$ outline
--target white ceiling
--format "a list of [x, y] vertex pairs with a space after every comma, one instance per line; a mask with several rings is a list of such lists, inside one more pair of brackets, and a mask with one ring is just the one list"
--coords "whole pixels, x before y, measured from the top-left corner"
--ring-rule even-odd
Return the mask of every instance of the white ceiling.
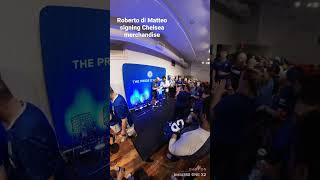
[[176, 49], [181, 56], [188, 62], [200, 62], [205, 61], [209, 58], [210, 38], [210, 0], [111, 0], [110, 5], [111, 17], [141, 18], [144, 17], [167, 18], [168, 22], [165, 26], [165, 31], [161, 31], [162, 36], [166, 42]]

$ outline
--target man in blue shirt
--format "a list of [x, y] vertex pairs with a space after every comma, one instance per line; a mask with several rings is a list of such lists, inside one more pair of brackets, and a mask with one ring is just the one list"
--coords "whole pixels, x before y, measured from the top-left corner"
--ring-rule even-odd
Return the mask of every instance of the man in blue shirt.
[[182, 83], [182, 79], [179, 75], [178, 78], [176, 82], [177, 87], [178, 86], [181, 86], [183, 82]]
[[160, 86], [160, 79], [161, 78], [157, 77], [156, 78], [152, 83], [152, 89], [151, 87], [152, 91], [152, 103], [154, 107], [157, 103], [159, 94]]
[[296, 102], [296, 98], [298, 94], [301, 87], [300, 82], [303, 76], [303, 72], [301, 69], [297, 68], [293, 68], [289, 69], [286, 74], [286, 84], [280, 89], [279, 93], [274, 99], [272, 103], [272, 107], [265, 106], [261, 106], [260, 105], [259, 110], [264, 110], [275, 118], [281, 120], [285, 120], [289, 117], [293, 115], [294, 110]]
[[25, 102], [14, 97], [0, 76], [0, 118], [2, 125], [6, 128], [8, 147], [8, 154], [9, 162], [8, 173], [9, 179], [20, 180], [44, 180], [61, 179], [62, 177], [63, 167], [64, 163], [59, 151], [58, 146], [54, 132], [47, 119], [40, 109], [30, 103]]
[[[250, 170], [251, 155], [255, 150], [251, 143], [255, 134], [253, 128], [255, 124], [255, 118], [256, 106], [255, 99], [260, 89], [259, 76], [261, 76], [257, 71], [250, 69], [246, 69], [241, 75], [239, 83], [239, 88], [235, 94], [223, 97], [213, 108], [211, 121], [214, 121], [213, 133], [215, 138], [214, 143], [214, 150], [215, 148], [214, 159], [215, 175], [217, 179], [230, 180], [239, 179]], [[223, 87], [226, 83], [223, 79], [214, 93], [214, 100], [221, 98], [225, 90]]]
[[219, 82], [222, 80], [226, 80], [226, 89], [230, 91], [232, 90], [231, 76], [231, 72], [232, 64], [228, 58], [228, 52], [226, 49], [222, 49], [220, 53], [220, 56], [216, 58], [213, 64], [213, 72], [215, 76], [215, 82]]
[[215, 61], [213, 64], [213, 68], [215, 72], [215, 81], [219, 81], [223, 79], [227, 79], [229, 76], [231, 72], [232, 63], [231, 65], [231, 63], [227, 58], [228, 53], [225, 49], [221, 50], [220, 55]]
[[129, 111], [129, 109], [126, 101], [122, 95], [118, 94], [111, 88], [110, 89], [110, 96], [112, 111], [112, 119], [110, 122], [115, 125], [118, 124], [122, 125], [121, 126], [121, 136], [126, 137], [128, 134], [129, 136], [135, 134], [133, 122], [133, 120]]
[[190, 90], [190, 86], [187, 84], [178, 94], [176, 100], [176, 107], [175, 105], [176, 111], [176, 118], [186, 118], [188, 116], [190, 108], [191, 108], [190, 99], [191, 95]]

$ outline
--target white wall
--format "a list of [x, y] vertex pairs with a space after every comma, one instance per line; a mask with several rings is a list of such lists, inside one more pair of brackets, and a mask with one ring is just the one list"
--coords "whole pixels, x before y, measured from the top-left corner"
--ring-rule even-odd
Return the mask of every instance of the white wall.
[[33, 0], [29, 1], [25, 0], [2, 0], [0, 8], [0, 20], [1, 24], [0, 39], [0, 49], [1, 53], [0, 64], [0, 72], [3, 78], [15, 96], [33, 103], [42, 109], [49, 118], [51, 119], [48, 103], [43, 71], [42, 63], [39, 28], [39, 14], [41, 9], [46, 6], [51, 5], [71, 6], [80, 7], [84, 7], [102, 9], [109, 9], [109, 0]]
[[171, 75], [175, 76], [180, 75], [185, 75], [189, 73], [182, 67], [177, 64], [174, 66], [171, 65], [171, 61], [152, 55], [151, 55], [144, 53], [126, 49], [125, 51], [126, 57], [125, 59], [115, 59], [111, 58], [110, 61], [110, 84], [113, 89], [120, 94], [125, 95], [124, 87], [123, 83], [122, 66], [122, 65], [126, 63], [130, 63], [148, 65], [166, 68], [166, 75]]
[[190, 75], [195, 78], [201, 81], [208, 82], [210, 81], [210, 65], [198, 63], [193, 63], [190, 68]]
[[213, 49], [216, 54], [216, 50], [217, 44], [222, 44], [236, 46], [240, 41], [239, 35], [240, 31], [240, 25], [236, 22], [228, 17], [225, 16], [215, 11], [214, 10], [211, 14], [211, 45], [212, 43], [214, 47]]
[[276, 8], [272, 7], [263, 7], [260, 19], [258, 39], [260, 43], [263, 43], [271, 47], [272, 55], [275, 56], [282, 56], [286, 57], [291, 61], [297, 63], [310, 64], [319, 64], [318, 53], [320, 50], [320, 46], [317, 41], [317, 37], [320, 35], [320, 31], [319, 14], [318, 10], [308, 9], [291, 9], [289, 12], [283, 13], [283, 9]]

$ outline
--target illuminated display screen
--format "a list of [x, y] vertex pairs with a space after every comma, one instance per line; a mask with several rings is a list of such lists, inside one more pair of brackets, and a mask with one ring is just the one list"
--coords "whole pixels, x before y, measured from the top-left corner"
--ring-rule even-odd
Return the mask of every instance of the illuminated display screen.
[[83, 8], [69, 7], [50, 6], [42, 9], [40, 19], [40, 31], [43, 60], [43, 65], [50, 108], [58, 140], [61, 150], [66, 150], [76, 146], [85, 140], [91, 141], [95, 141], [101, 137], [106, 136], [108, 112], [109, 80], [109, 42], [105, 39], [109, 39], [109, 11]]
[[[123, 74], [123, 79], [125, 91], [125, 93], [128, 105], [130, 109], [135, 107], [135, 106], [144, 104], [151, 101], [152, 97], [152, 83], [158, 76], [161, 80], [161, 77], [166, 75], [166, 69], [164, 68], [154, 66], [135, 64], [124, 64], [122, 68]], [[159, 96], [161, 96], [162, 91], [159, 91]]]

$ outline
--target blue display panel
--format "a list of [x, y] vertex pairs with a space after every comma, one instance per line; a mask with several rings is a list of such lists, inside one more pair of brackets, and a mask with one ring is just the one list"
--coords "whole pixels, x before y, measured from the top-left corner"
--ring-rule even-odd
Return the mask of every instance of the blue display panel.
[[60, 148], [63, 150], [69, 149], [82, 143], [85, 136], [88, 141], [87, 144], [92, 143], [101, 137], [106, 136], [109, 132], [106, 128], [107, 121], [109, 92], [109, 11], [84, 8], [70, 7], [50, 6], [42, 9], [40, 17], [40, 30], [44, 72], [50, 108]]
[[133, 108], [138, 105], [144, 104], [151, 101], [152, 97], [152, 83], [156, 78], [157, 77], [161, 78], [166, 75], [166, 69], [164, 68], [154, 66], [135, 64], [123, 64], [122, 70], [123, 74], [123, 79], [126, 97], [129, 108]]

